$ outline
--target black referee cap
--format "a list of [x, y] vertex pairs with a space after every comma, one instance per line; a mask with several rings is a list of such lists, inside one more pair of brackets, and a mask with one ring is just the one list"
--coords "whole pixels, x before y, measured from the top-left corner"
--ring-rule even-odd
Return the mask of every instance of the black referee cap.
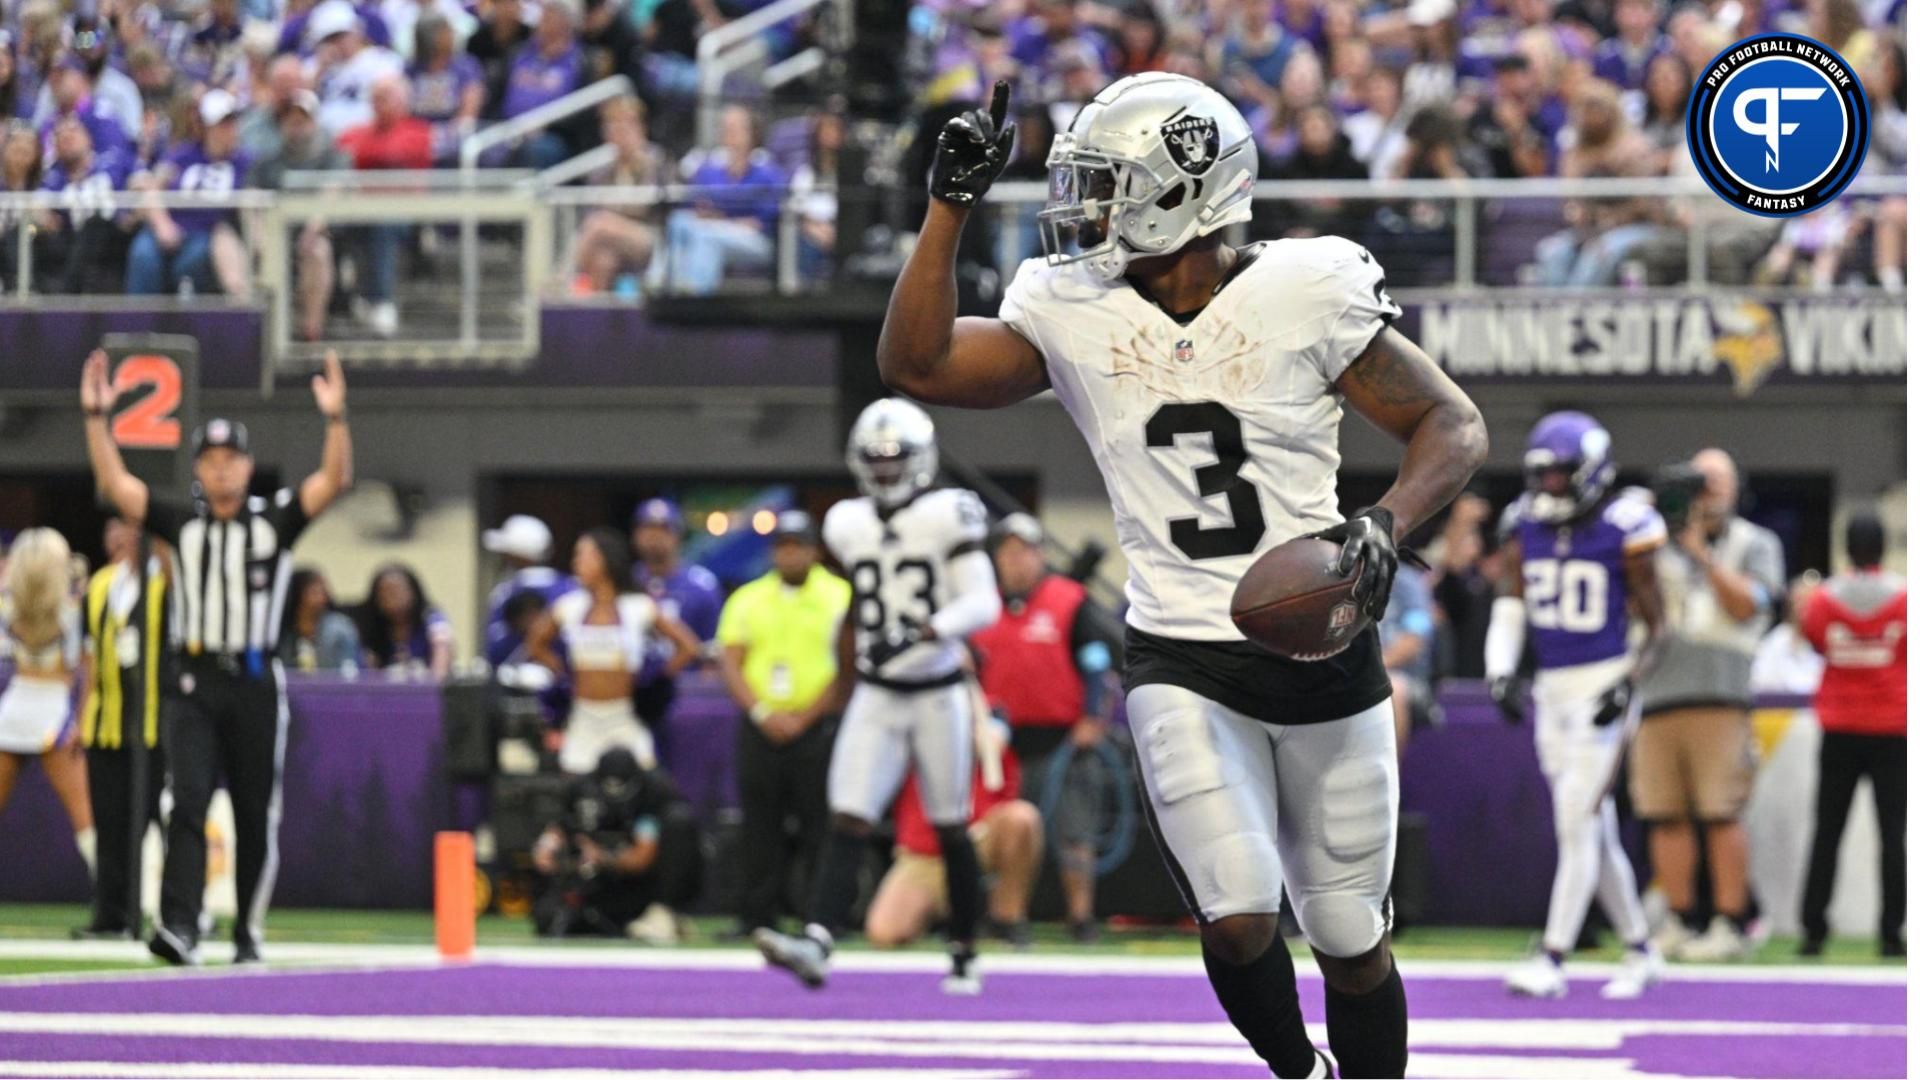
[[192, 442], [193, 453], [195, 458], [208, 449], [225, 447], [244, 455], [250, 455], [250, 443], [247, 429], [243, 423], [222, 418], [213, 418], [194, 431]]
[[805, 510], [789, 509], [778, 514], [775, 526], [771, 534], [772, 541], [777, 543], [783, 540], [796, 540], [803, 543], [813, 544], [818, 542], [813, 518]]

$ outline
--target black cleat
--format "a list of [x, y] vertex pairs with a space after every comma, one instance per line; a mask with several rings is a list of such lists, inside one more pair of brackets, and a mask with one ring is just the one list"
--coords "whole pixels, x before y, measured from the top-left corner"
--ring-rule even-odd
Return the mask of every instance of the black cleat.
[[249, 940], [236, 941], [233, 961], [234, 965], [259, 964], [264, 963], [264, 959], [257, 944]]
[[177, 966], [199, 966], [200, 958], [196, 943], [164, 926], [158, 926], [148, 944], [148, 949], [151, 954], [169, 964]]

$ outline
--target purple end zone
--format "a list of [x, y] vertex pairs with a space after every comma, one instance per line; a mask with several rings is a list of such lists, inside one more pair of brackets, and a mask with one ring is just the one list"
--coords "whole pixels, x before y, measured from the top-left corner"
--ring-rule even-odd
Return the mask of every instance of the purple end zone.
[[[1035, 1076], [1261, 1076], [1265, 1071], [1231, 1036], [1201, 975], [987, 974], [987, 993], [978, 998], [947, 998], [931, 973], [840, 972], [827, 990], [809, 994], [776, 973], [760, 971], [559, 966], [477, 965], [449, 968], [92, 980], [0, 985], [0, 1061], [210, 1062], [355, 1066], [694, 1070], [981, 1069]], [[1507, 996], [1496, 979], [1421, 977], [1408, 979], [1416, 1063], [1449, 1055], [1626, 1059], [1640, 1072], [1709, 1076], [1898, 1076], [1905, 1068], [1905, 986], [1759, 981], [1665, 983], [1637, 1002], [1605, 1002], [1593, 980], [1579, 980], [1563, 1002], [1539, 1002]], [[1691, 1031], [1630, 1032], [1607, 1048], [1504, 1044], [1518, 1023], [1541, 1020], [1688, 1021], [1702, 1025]], [[709, 1036], [665, 1024], [619, 1024], [619, 1020], [861, 1021], [855, 1047], [838, 1045], [832, 1032], [787, 1024], [762, 1034], [751, 1023]], [[1111, 1024], [1111, 1030], [1069, 1031], [1043, 1051], [1030, 1038], [964, 1031], [967, 1022]], [[181, 1014], [193, 1033], [117, 1032], [110, 1020], [95, 1027], [86, 1014]], [[608, 1020], [551, 1045], [511, 1024], [517, 1016]], [[499, 1017], [503, 1027], [468, 1042], [464, 1028], [440, 1017]], [[235, 1037], [218, 1022], [221, 1013], [247, 1017], [254, 1037]], [[357, 1031], [354, 1021], [328, 1018], [412, 1019], [416, 1024]], [[1308, 1021], [1323, 1017], [1318, 983], [1302, 984]], [[295, 1018], [321, 1029], [278, 1032], [262, 1016]], [[1752, 1025], [1830, 1025], [1811, 1034]], [[1115, 1044], [1139, 1044], [1139, 1054], [1112, 1056]], [[1145, 1024], [1207, 1026], [1155, 1033]], [[31, 1014], [60, 1014], [36, 1030]], [[1423, 1024], [1435, 1033], [1433, 1045], [1422, 1045]], [[1485, 1032], [1493, 1046], [1471, 1046]]]

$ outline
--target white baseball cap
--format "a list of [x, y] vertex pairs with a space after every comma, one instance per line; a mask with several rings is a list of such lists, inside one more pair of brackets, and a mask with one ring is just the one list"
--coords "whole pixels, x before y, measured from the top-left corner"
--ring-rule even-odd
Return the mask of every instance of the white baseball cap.
[[201, 98], [199, 104], [199, 113], [203, 124], [207, 127], [212, 127], [235, 115], [239, 110], [239, 104], [235, 96], [223, 89], [215, 88], [207, 91]]
[[320, 43], [339, 33], [361, 29], [360, 15], [349, 0], [325, 0], [310, 14], [305, 30], [306, 41], [310, 44]]
[[550, 529], [542, 520], [528, 515], [511, 515], [499, 528], [485, 530], [482, 535], [482, 547], [492, 553], [524, 559], [530, 562], [539, 562], [547, 558], [551, 551], [553, 541]]

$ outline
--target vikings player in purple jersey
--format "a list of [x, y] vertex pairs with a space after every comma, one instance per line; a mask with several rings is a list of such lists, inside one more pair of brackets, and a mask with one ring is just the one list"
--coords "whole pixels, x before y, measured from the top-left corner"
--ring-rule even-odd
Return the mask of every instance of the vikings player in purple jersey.
[[[1549, 414], [1532, 429], [1524, 459], [1527, 493], [1509, 509], [1502, 524], [1504, 567], [1486, 645], [1486, 671], [1495, 700], [1514, 723], [1523, 719], [1523, 699], [1515, 675], [1528, 637], [1538, 663], [1532, 694], [1537, 755], [1551, 790], [1558, 858], [1541, 953], [1510, 974], [1506, 984], [1512, 993], [1557, 998], [1568, 992], [1562, 965], [1595, 898], [1628, 948], [1621, 970], [1601, 991], [1608, 998], [1635, 998], [1660, 975], [1661, 957], [1652, 949], [1633, 871], [1621, 845], [1611, 787], [1639, 710], [1634, 687], [1660, 644], [1662, 613], [1653, 557], [1667, 537], [1664, 521], [1649, 503], [1614, 493], [1610, 433], [1589, 415], [1568, 411]], [[1637, 618], [1646, 630], [1637, 650], [1630, 638], [1630, 623]]]

